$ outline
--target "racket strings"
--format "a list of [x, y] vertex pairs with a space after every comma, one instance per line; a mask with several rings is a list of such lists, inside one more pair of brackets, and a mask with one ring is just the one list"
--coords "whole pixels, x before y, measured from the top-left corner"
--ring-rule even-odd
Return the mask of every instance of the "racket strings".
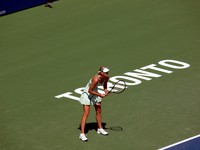
[[119, 81], [112, 87], [111, 92], [114, 93], [120, 93], [124, 91], [126, 87], [126, 85], [124, 81]]

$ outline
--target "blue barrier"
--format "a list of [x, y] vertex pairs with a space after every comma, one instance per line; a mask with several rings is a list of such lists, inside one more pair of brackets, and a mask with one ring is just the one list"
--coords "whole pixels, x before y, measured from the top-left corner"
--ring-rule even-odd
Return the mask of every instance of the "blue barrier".
[[0, 16], [12, 13], [18, 11], [33, 7], [44, 4], [48, 1], [46, 0], [0, 0]]

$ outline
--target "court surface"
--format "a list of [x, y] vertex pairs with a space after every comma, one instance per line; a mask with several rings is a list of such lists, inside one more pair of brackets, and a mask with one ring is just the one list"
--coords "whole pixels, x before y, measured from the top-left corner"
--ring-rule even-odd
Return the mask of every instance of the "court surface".
[[[0, 92], [0, 150], [81, 150], [123, 150], [155, 150], [200, 134], [200, 66], [200, 19], [200, 2], [196, 0], [108, 0], [60, 0], [52, 3], [53, 9], [40, 6], [15, 13], [0, 18]], [[55, 98], [55, 96], [68, 92], [75, 94], [74, 90], [84, 86], [97, 71], [100, 66], [105, 65], [110, 68], [110, 77], [121, 76], [127, 73], [151, 64], [158, 65], [162, 68], [170, 70], [174, 73], [164, 73], [152, 71], [162, 76], [148, 81], [141, 79], [142, 83], [129, 88], [120, 95], [111, 95], [103, 100], [103, 122], [110, 136], [101, 136], [95, 133], [95, 112], [92, 108], [88, 120], [88, 131], [87, 136], [89, 140], [86, 144], [77, 139], [80, 132], [79, 125], [82, 114], [82, 107], [77, 101], [67, 98]], [[190, 67], [183, 69], [175, 69], [157, 64], [163, 60], [175, 60], [187, 63]], [[110, 127], [121, 127], [122, 131], [109, 130]]]

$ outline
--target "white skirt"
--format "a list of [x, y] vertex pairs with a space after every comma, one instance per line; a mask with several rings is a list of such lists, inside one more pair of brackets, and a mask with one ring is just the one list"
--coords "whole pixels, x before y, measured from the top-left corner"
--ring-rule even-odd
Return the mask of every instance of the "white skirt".
[[98, 96], [86, 93], [87, 92], [83, 92], [83, 93], [80, 98], [79, 101], [82, 105], [94, 105], [100, 102], [101, 102], [102, 98]]

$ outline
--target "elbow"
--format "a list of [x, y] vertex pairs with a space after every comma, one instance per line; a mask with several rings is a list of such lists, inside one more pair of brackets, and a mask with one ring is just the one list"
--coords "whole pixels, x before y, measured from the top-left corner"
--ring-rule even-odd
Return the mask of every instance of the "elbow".
[[93, 92], [90, 88], [88, 91], [91, 95]]

